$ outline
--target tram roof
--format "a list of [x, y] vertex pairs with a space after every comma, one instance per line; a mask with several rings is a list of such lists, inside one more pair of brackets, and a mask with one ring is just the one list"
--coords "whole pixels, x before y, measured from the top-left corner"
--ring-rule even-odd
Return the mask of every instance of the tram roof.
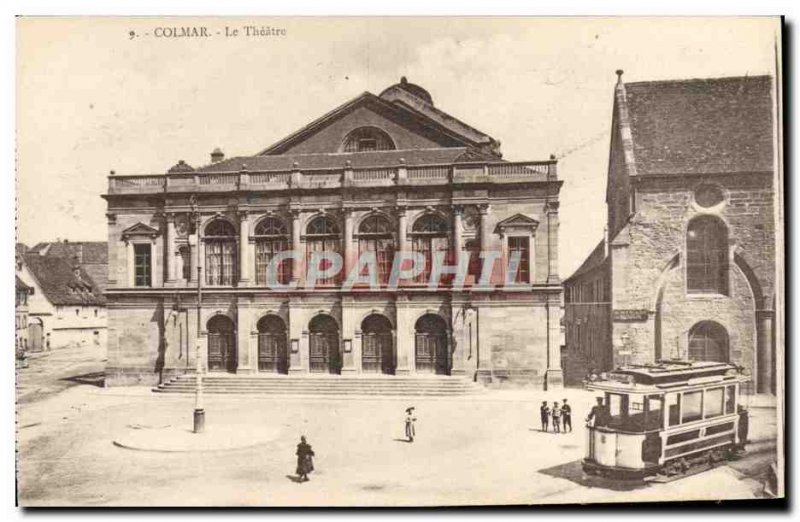
[[737, 379], [739, 368], [733, 364], [718, 362], [696, 362], [667, 360], [648, 365], [631, 365], [607, 372], [602, 380], [591, 382], [589, 386], [595, 388], [621, 388], [631, 391], [643, 391], [656, 389], [665, 390], [681, 386], [707, 384]]

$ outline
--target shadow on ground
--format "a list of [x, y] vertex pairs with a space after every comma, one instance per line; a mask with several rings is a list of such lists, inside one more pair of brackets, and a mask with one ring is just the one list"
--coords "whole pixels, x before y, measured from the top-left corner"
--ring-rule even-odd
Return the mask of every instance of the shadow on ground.
[[608, 489], [615, 491], [630, 491], [647, 487], [648, 485], [640, 481], [612, 480], [610, 479], [597, 477], [585, 474], [582, 469], [581, 460], [577, 460], [571, 462], [539, 470], [538, 472], [549, 476], [568, 480], [576, 484], [586, 487], [590, 487]]
[[99, 372], [92, 372], [80, 375], [62, 378], [61, 381], [68, 381], [77, 384], [90, 385], [98, 387], [104, 387], [105, 372], [101, 371]]

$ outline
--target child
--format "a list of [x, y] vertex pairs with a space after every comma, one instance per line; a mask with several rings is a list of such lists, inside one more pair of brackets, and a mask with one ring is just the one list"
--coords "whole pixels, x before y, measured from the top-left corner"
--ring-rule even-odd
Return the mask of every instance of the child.
[[541, 404], [540, 411], [541, 423], [542, 427], [541, 431], [547, 432], [548, 428], [549, 418], [550, 414], [550, 410], [548, 406], [546, 401], [542, 401], [542, 406]]

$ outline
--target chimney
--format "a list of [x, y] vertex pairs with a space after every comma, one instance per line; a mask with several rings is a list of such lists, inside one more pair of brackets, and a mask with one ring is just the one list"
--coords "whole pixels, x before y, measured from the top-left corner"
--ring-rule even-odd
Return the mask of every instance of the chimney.
[[217, 163], [223, 160], [224, 160], [224, 154], [218, 146], [217, 148], [216, 148], [212, 151], [211, 156], [211, 162], [213, 163]]

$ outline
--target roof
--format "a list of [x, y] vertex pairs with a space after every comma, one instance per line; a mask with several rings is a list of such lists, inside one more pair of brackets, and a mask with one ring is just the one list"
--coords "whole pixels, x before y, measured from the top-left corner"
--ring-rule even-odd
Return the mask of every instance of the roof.
[[261, 155], [271, 155], [280, 154], [359, 106], [367, 104], [375, 110], [387, 111], [410, 121], [415, 121], [433, 129], [455, 141], [466, 146], [476, 146], [485, 147], [499, 155], [499, 144], [490, 136], [477, 130], [458, 119], [434, 107], [429, 93], [422, 87], [409, 83], [403, 78], [400, 83], [391, 86], [383, 91], [379, 97], [367, 91], [346, 102], [308, 124], [259, 153]]
[[320, 153], [289, 155], [267, 155], [236, 157], [210, 164], [196, 170], [201, 173], [240, 171], [245, 164], [248, 171], [281, 170], [291, 170], [296, 162], [300, 169], [330, 168], [343, 167], [349, 160], [354, 168], [364, 167], [397, 166], [402, 158], [408, 166], [432, 164], [442, 164], [477, 161], [504, 162], [499, 157], [469, 147], [452, 147], [450, 148], [416, 149], [344, 153]]
[[770, 76], [745, 76], [741, 77], [624, 83], [623, 102], [627, 105], [633, 148], [633, 157], [636, 175], [737, 173], [742, 172], [768, 172], [773, 170], [772, 80]]
[[105, 305], [105, 299], [100, 289], [83, 267], [79, 269], [78, 275], [76, 275], [72, 264], [67, 258], [30, 253], [23, 256], [25, 264], [38, 283], [43, 293], [50, 303], [54, 305]]
[[605, 254], [605, 240], [601, 240], [584, 261], [564, 282], [566, 284], [579, 277], [580, 276], [589, 272], [603, 264], [607, 258]]
[[49, 257], [57, 257], [64, 258], [69, 263], [78, 262], [102, 292], [106, 290], [108, 274], [108, 251], [107, 242], [98, 241], [94, 242], [77, 242], [60, 241], [56, 242], [43, 242], [30, 249], [29, 253], [35, 253]]

